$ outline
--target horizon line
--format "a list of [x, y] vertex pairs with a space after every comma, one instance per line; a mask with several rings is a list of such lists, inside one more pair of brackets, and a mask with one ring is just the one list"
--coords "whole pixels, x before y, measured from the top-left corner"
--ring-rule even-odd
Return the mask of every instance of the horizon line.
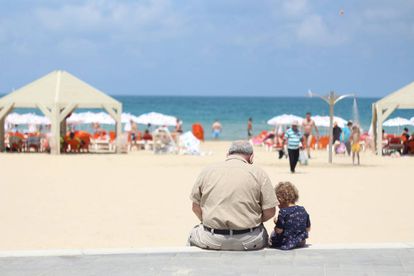
[[[129, 94], [127, 93], [117, 94], [105, 93], [108, 95], [112, 97], [124, 97], [128, 96], [143, 97], [172, 97], [181, 98], [190, 97], [213, 98], [215, 97], [220, 98], [307, 98], [311, 99], [312, 98], [308, 96], [307, 97], [305, 93], [303, 96], [297, 95], [213, 95], [205, 95], [187, 94], [183, 95], [171, 94], [172, 95], [166, 94]], [[383, 97], [363, 96], [358, 96], [355, 98], [360, 99], [380, 99]], [[10, 93], [3, 94], [5, 93], [0, 93], [0, 98], [12, 93], [11, 91]]]

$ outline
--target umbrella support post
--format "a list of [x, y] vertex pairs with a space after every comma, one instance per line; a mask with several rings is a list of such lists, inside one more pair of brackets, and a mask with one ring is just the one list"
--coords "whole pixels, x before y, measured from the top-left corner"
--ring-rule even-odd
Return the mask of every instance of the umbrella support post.
[[5, 120], [5, 115], [4, 117], [0, 119], [0, 152], [3, 152], [5, 149], [5, 126], [4, 128]]

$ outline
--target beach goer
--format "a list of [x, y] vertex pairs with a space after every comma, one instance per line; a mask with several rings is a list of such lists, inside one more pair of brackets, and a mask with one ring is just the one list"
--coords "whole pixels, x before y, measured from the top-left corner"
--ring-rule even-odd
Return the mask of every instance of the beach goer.
[[402, 154], [404, 155], [408, 154], [408, 141], [410, 137], [409, 130], [406, 126], [403, 130], [403, 131], [401, 135], [401, 139], [403, 146]]
[[290, 171], [295, 174], [295, 170], [299, 157], [299, 151], [301, 147], [301, 143], [302, 135], [298, 128], [299, 121], [295, 120], [292, 123], [291, 128], [290, 128], [285, 132], [285, 136], [284, 137], [287, 142], [288, 153], [290, 165]]
[[306, 240], [311, 227], [311, 224], [309, 215], [304, 207], [296, 205], [299, 195], [297, 188], [291, 182], [281, 182], [276, 186], [275, 191], [279, 204], [279, 213], [275, 221], [275, 227], [270, 239], [271, 247], [287, 250], [299, 247], [303, 247], [306, 243]]
[[131, 135], [131, 139], [132, 137], [134, 141], [137, 140], [139, 140], [140, 137], [139, 137], [141, 134], [138, 129], [138, 125], [132, 120], [130, 120], [130, 124], [131, 130], [130, 129]]
[[222, 130], [222, 126], [220, 122], [216, 119], [212, 125], [212, 135], [215, 140], [217, 140], [218, 139], [220, 135]]
[[176, 132], [180, 134], [184, 133], [183, 132], [182, 125], [182, 121], [178, 118], [176, 118], [176, 122], [175, 131]]
[[337, 122], [334, 122], [333, 131], [333, 139], [332, 143], [335, 144], [337, 141], [340, 142], [340, 138], [342, 133], [342, 129], [339, 127]]
[[308, 156], [308, 158], [311, 158], [310, 154], [310, 150], [313, 137], [313, 129], [315, 129], [316, 137], [317, 140], [319, 136], [319, 132], [317, 127], [314, 121], [311, 117], [311, 113], [307, 111], [305, 119], [302, 122], [302, 128], [303, 134], [306, 140], [306, 148]]
[[151, 141], [153, 140], [153, 136], [151, 134], [148, 129], [146, 129], [142, 138], [143, 138], [144, 141]]
[[247, 127], [247, 136], [249, 140], [252, 137], [253, 133], [253, 122], [251, 116], [248, 120]]
[[194, 185], [190, 197], [193, 203], [191, 208], [201, 223], [193, 228], [188, 241], [189, 245], [206, 249], [223, 250], [235, 250], [239, 251], [260, 249], [268, 245], [268, 234], [262, 223], [272, 218], [275, 214], [275, 208], [278, 203], [270, 180], [265, 171], [253, 165], [253, 146], [247, 141], [234, 141], [228, 151], [227, 159], [223, 162], [209, 166], [201, 172]]
[[333, 141], [332, 139], [333, 149], [336, 154], [339, 147], [341, 143], [340, 141], [342, 130], [338, 125], [337, 122], [334, 122], [333, 131]]
[[348, 156], [350, 156], [351, 152], [351, 143], [350, 138], [351, 134], [351, 130], [353, 123], [350, 121], [349, 120], [347, 124], [344, 128], [342, 134], [342, 140], [345, 145]]
[[356, 125], [355, 124], [352, 128], [351, 139], [352, 147], [351, 145], [352, 157], [352, 161], [355, 166], [355, 157], [357, 157], [357, 164], [360, 165], [360, 154], [359, 156], [360, 148], [360, 128]]

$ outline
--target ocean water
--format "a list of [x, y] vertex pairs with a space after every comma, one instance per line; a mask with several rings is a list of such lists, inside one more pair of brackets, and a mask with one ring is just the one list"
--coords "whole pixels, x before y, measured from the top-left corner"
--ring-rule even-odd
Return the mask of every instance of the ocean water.
[[[118, 100], [123, 103], [123, 111], [138, 115], [149, 112], [158, 112], [178, 117], [184, 122], [183, 127], [185, 131], [190, 130], [193, 123], [198, 122], [202, 124], [205, 130], [205, 136], [207, 140], [211, 138], [211, 125], [216, 118], [223, 124], [223, 131], [220, 138], [226, 140], [243, 139], [247, 137], [247, 121], [249, 117], [253, 117], [253, 128], [254, 134], [258, 134], [261, 130], [271, 130], [273, 127], [266, 124], [267, 120], [275, 116], [283, 114], [292, 114], [303, 117], [308, 111], [315, 115], [325, 116], [329, 114], [328, 106], [325, 102], [317, 98], [299, 97], [217, 97], [181, 96], [113, 96]], [[367, 131], [371, 121], [372, 114], [371, 104], [379, 99], [371, 98], [357, 98], [357, 110], [362, 128]], [[354, 98], [347, 98], [335, 104], [335, 115], [343, 118], [346, 120], [353, 119], [354, 102]], [[398, 110], [391, 115], [391, 117], [401, 116], [409, 119], [414, 116], [414, 110]], [[33, 112], [40, 114], [39, 110], [16, 109], [18, 113]], [[386, 132], [398, 132], [402, 128], [386, 128]], [[82, 112], [87, 110], [77, 110], [74, 112]], [[414, 127], [410, 126], [410, 131], [414, 131]], [[326, 129], [321, 129], [321, 133], [326, 132]], [[146, 126], [138, 126], [142, 130]], [[88, 129], [88, 126], [78, 128]], [[113, 128], [113, 126], [106, 126], [106, 128]], [[94, 111], [103, 111], [101, 110], [91, 110]]]
[[[211, 139], [211, 125], [216, 118], [223, 124], [223, 131], [220, 139], [226, 140], [241, 139], [246, 138], [247, 134], [247, 121], [249, 117], [253, 117], [253, 129], [255, 135], [263, 130], [268, 130], [273, 128], [266, 124], [267, 120], [275, 116], [283, 114], [293, 114], [299, 116], [304, 117], [306, 112], [310, 112], [314, 115], [319, 115], [324, 116], [329, 115], [329, 110], [328, 105], [319, 98], [297, 97], [186, 97], [175, 97], [167, 96], [163, 97], [143, 96], [117, 96], [116, 98], [123, 103], [124, 112], [129, 112], [137, 115], [152, 111], [159, 112], [179, 117], [184, 123], [184, 130], [190, 130], [193, 123], [198, 122], [204, 126], [206, 139]], [[368, 131], [371, 120], [372, 114], [372, 103], [378, 100], [374, 98], [357, 98], [356, 103], [360, 123], [363, 129]], [[347, 120], [353, 119], [354, 102], [354, 98], [346, 98], [339, 102], [335, 106], [335, 115], [343, 118]], [[391, 115], [391, 117], [400, 116], [408, 118], [414, 117], [414, 111], [398, 110]], [[390, 128], [386, 131], [393, 132], [397, 132], [398, 128]], [[410, 130], [414, 131], [412, 126]]]

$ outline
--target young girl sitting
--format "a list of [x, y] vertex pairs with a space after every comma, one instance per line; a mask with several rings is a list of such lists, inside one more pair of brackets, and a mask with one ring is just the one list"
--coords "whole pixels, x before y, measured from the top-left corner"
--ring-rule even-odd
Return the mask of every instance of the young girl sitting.
[[296, 205], [295, 204], [299, 197], [298, 191], [292, 183], [288, 182], [280, 182], [275, 189], [277, 198], [280, 203], [279, 207], [280, 209], [278, 216], [275, 220], [276, 225], [270, 239], [271, 247], [287, 250], [304, 246], [308, 237], [308, 233], [310, 230], [311, 225], [309, 216], [304, 207]]

